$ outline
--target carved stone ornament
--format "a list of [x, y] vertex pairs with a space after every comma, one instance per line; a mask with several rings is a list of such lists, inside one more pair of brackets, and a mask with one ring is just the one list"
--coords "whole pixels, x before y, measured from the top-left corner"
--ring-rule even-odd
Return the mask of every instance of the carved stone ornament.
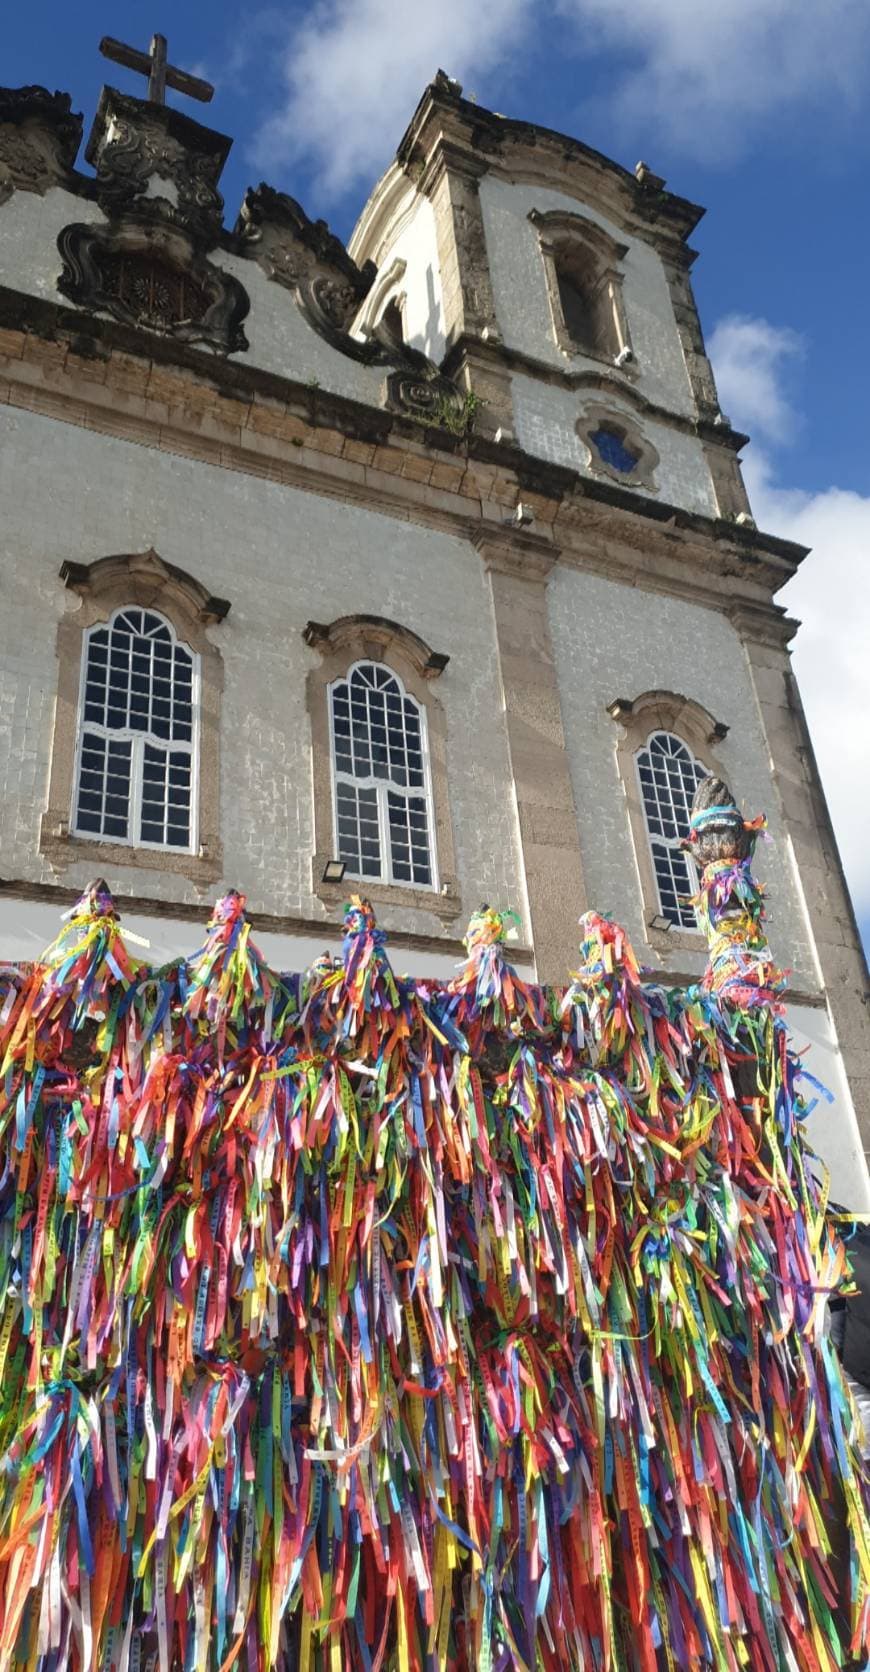
[[181, 226], [208, 246], [216, 242], [222, 229], [223, 201], [217, 185], [232, 142], [226, 136], [207, 128], [172, 107], [162, 106], [104, 87], [85, 155], [96, 171], [98, 201], [110, 218], [135, 207], [137, 217], [165, 221]]
[[332, 334], [343, 335], [354, 318], [375, 277], [377, 268], [370, 261], [360, 270], [324, 220], [312, 221], [297, 200], [263, 184], [246, 192], [235, 229], [242, 255], [256, 260], [268, 277], [294, 291], [300, 301], [307, 301], [316, 327]]
[[71, 112], [71, 96], [34, 85], [17, 89], [0, 88], [0, 204], [16, 190], [30, 191], [42, 195], [52, 186], [65, 182], [73, 166], [82, 136], [82, 116]]
[[109, 229], [78, 223], [65, 227], [57, 240], [64, 267], [57, 285], [62, 294], [78, 305], [110, 314], [124, 323], [144, 327], [183, 342], [205, 345], [222, 354], [236, 353], [249, 347], [242, 325], [250, 306], [248, 295], [238, 280], [195, 252], [191, 239], [182, 230], [155, 223], [124, 222]]
[[388, 376], [386, 382], [386, 404], [394, 409], [436, 426], [445, 424], [448, 428], [460, 426], [464, 412], [463, 398], [452, 381], [438, 372], [424, 356], [420, 356], [425, 365], [397, 369]]
[[350, 334], [350, 329], [378, 273], [372, 261], [358, 268], [341, 242], [322, 220], [312, 222], [296, 200], [265, 185], [247, 191], [235, 230], [242, 256], [256, 260], [268, 277], [290, 290], [311, 327], [338, 352], [365, 365], [391, 368], [385, 384], [386, 404], [418, 418], [442, 423], [462, 414], [463, 400], [455, 386], [423, 352], [398, 342], [379, 324], [363, 339]]

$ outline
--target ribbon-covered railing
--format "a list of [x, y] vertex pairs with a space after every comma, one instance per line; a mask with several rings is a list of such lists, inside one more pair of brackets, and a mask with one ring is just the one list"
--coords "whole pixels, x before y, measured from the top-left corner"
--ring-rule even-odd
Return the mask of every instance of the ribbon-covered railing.
[[102, 882], [85, 893], [40, 964], [0, 974], [0, 1669], [430, 1672], [440, 1669], [830, 1669], [861, 1661], [870, 1640], [870, 1538], [852, 1407], [824, 1329], [825, 1298], [848, 1274], [802, 1134], [799, 1063], [790, 1055], [744, 825], [724, 785], [699, 798], [691, 837], [712, 964], [698, 987], [671, 991], [645, 978], [620, 927], [591, 913], [582, 920], [579, 968], [563, 992], [526, 983], [507, 960], [508, 919], [485, 906], [468, 927], [467, 959], [450, 983], [396, 978], [368, 903], [351, 901], [340, 961], [326, 956], [302, 977], [270, 973], [252, 941], [240, 894], [219, 900], [199, 954], [155, 971], [126, 950], [114, 903]]

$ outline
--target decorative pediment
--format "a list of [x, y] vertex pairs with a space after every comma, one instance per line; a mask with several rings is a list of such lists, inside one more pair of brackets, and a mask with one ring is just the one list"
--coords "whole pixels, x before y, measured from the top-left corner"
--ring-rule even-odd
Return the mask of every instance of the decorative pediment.
[[82, 116], [71, 112], [71, 95], [35, 86], [16, 89], [0, 88], [0, 204], [16, 190], [25, 190], [42, 195], [52, 186], [66, 182], [73, 167], [82, 136]]
[[165, 562], [153, 547], [141, 553], [104, 556], [88, 564], [66, 559], [61, 565], [60, 577], [68, 588], [84, 599], [103, 598], [121, 591], [126, 600], [163, 607], [168, 600], [182, 616], [206, 625], [222, 621], [230, 610], [230, 601], [213, 596], [200, 581], [175, 565]]
[[605, 229], [585, 216], [565, 210], [543, 211], [533, 208], [529, 213], [528, 219], [537, 229], [542, 243], [552, 247], [575, 244], [583, 246], [592, 253], [603, 268], [615, 266], [623, 260], [628, 252], [628, 246], [613, 239]]
[[357, 614], [340, 617], [328, 624], [308, 621], [301, 635], [307, 644], [322, 654], [348, 648], [361, 655], [377, 660], [388, 658], [391, 651], [398, 645], [416, 672], [426, 679], [438, 677], [448, 665], [449, 655], [434, 651], [422, 637], [403, 625], [375, 615]]
[[238, 280], [198, 253], [190, 237], [181, 229], [155, 222], [123, 221], [107, 228], [78, 223], [65, 227], [57, 240], [64, 266], [57, 287], [72, 302], [95, 311], [107, 312], [124, 323], [143, 327], [182, 342], [206, 345], [221, 354], [239, 352], [249, 347], [242, 325], [250, 306], [248, 295]]
[[124, 94], [104, 86], [85, 156], [95, 169], [97, 198], [109, 218], [135, 210], [137, 217], [179, 225], [208, 248], [216, 242], [222, 230], [223, 200], [217, 184], [233, 141], [172, 108]]
[[626, 728], [641, 734], [658, 728], [677, 732], [699, 749], [721, 743], [729, 733], [729, 726], [718, 720], [700, 703], [680, 693], [658, 689], [642, 692], [633, 699], [618, 697], [606, 706], [610, 716]]

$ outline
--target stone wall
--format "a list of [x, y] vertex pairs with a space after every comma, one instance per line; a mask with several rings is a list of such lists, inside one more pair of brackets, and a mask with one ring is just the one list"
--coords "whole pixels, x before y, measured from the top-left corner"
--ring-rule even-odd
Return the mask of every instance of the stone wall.
[[[562, 193], [531, 184], [509, 182], [489, 174], [479, 183], [488, 257], [499, 327], [506, 345], [561, 370], [568, 362], [555, 341], [538, 231], [529, 218], [530, 212], [566, 211], [594, 222], [629, 250], [623, 261], [625, 307], [638, 367], [633, 383], [643, 397], [682, 416], [692, 417], [695, 408], [662, 261], [653, 246], [629, 235], [594, 209]], [[578, 354], [570, 358], [571, 368], [598, 368], [598, 362]]]
[[[356, 612], [383, 615], [422, 635], [451, 660], [437, 687], [447, 718], [450, 800], [462, 903], [457, 928], [483, 896], [522, 906], [522, 894], [494, 637], [480, 558], [469, 543], [429, 529], [289, 488], [5, 408], [0, 419], [0, 501], [3, 505], [0, 636], [0, 714], [3, 719], [0, 822], [4, 876], [47, 881], [53, 874], [38, 854], [39, 818], [44, 810], [57, 673], [55, 646], [57, 621], [76, 601], [57, 577], [64, 559], [87, 563], [102, 555], [156, 549], [164, 561], [180, 566], [232, 605], [226, 621], [208, 630], [224, 661], [221, 822], [226, 880], [248, 892], [254, 911], [324, 915], [311, 893], [312, 797], [306, 674], [318, 657], [301, 639], [304, 623]], [[209, 896], [182, 877], [161, 873], [157, 855], [154, 872], [129, 868], [112, 879], [114, 889], [188, 902]], [[438, 934], [443, 928], [435, 914], [401, 911], [401, 928]], [[78, 860], [60, 880], [83, 885], [93, 867]], [[384, 922], [396, 921], [396, 909], [383, 908]]]
[[[609, 392], [605, 398], [597, 387], [589, 391], [567, 389], [527, 375], [517, 374], [511, 379], [517, 438], [521, 446], [530, 454], [579, 471], [585, 476], [594, 475], [589, 451], [576, 431], [588, 404], [599, 411], [604, 403], [614, 418], [624, 415], [637, 422], [636, 408]], [[640, 424], [644, 438], [654, 446], [660, 458], [654, 473], [655, 493], [664, 501], [710, 517], [717, 516], [717, 500], [701, 441], [695, 436], [645, 416]], [[633, 486], [630, 476], [622, 483], [628, 491], [650, 497], [648, 485]]]
[[[606, 710], [618, 697], [631, 700], [650, 690], [674, 691], [706, 707], [730, 731], [715, 747], [716, 756], [747, 816], [767, 812], [772, 842], [759, 844], [754, 869], [770, 891], [770, 935], [777, 959], [791, 970], [794, 986], [811, 992], [819, 986], [813, 952], [796, 883], [781, 810], [767, 768], [767, 752], [739, 636], [724, 615], [657, 591], [629, 587], [559, 565], [549, 582], [551, 630], [558, 673], [587, 890], [591, 902], [612, 912], [649, 959], [655, 956], [648, 942], [636, 862], [616, 750], [621, 727]], [[695, 955], [681, 947], [665, 961], [674, 969], [702, 971], [705, 955], [700, 935]]]

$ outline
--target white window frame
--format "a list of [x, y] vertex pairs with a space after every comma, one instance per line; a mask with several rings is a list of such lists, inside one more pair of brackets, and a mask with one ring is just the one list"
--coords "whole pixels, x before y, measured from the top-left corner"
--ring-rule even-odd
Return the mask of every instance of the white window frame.
[[645, 788], [641, 776], [641, 759], [644, 755], [649, 756], [653, 740], [658, 737], [667, 737], [672, 739], [686, 751], [694, 767], [700, 770], [701, 779], [709, 776], [709, 770], [697, 756], [688, 741], [677, 732], [661, 726], [652, 730], [636, 750], [634, 759], [640, 805], [649, 852], [658, 910], [669, 922], [672, 930], [690, 934], [701, 930], [696, 908], [692, 908], [693, 925], [668, 918], [668, 909], [662, 900], [660, 884], [656, 867], [655, 844], [681, 853], [685, 860], [691, 892], [696, 895], [699, 885], [698, 873], [691, 852], [681, 846], [682, 837], [678, 834], [673, 838], [653, 833], [650, 827]]
[[403, 283], [408, 265], [404, 259], [396, 258], [384, 272], [378, 274], [370, 291], [366, 297], [352, 327], [352, 334], [362, 340], [369, 338], [381, 320], [390, 302], [396, 301], [402, 314], [403, 330], [407, 331], [407, 290]]
[[[388, 662], [380, 662], [369, 656], [359, 658], [327, 685], [328, 717], [332, 791], [333, 831], [333, 852], [337, 857], [340, 851], [338, 825], [338, 786], [341, 781], [357, 790], [373, 788], [376, 792], [381, 869], [377, 876], [356, 873], [347, 868], [346, 875], [363, 886], [380, 884], [407, 890], [438, 894], [440, 890], [437, 860], [436, 832], [429, 739], [428, 715], [425, 706], [406, 686], [398, 672]], [[420, 723], [421, 752], [424, 784], [419, 787], [397, 785], [390, 778], [360, 777], [338, 770], [333, 714], [333, 693], [340, 684], [349, 686], [354, 670], [380, 666], [397, 683], [403, 701], [410, 700], [416, 705]], [[430, 883], [394, 877], [387, 796], [391, 792], [424, 799], [426, 808]]]
[[[169, 854], [197, 854], [199, 850], [199, 799], [201, 702], [200, 691], [200, 655], [180, 637], [168, 616], [157, 607], [131, 602], [117, 607], [106, 620], [92, 623], [83, 634], [79, 689], [76, 747], [69, 831], [78, 839], [104, 845], [114, 845]], [[128, 727], [112, 729], [84, 719], [89, 647], [92, 635], [105, 630], [110, 635], [116, 618], [132, 610], [157, 616], [168, 628], [174, 644], [185, 650], [192, 660], [191, 701], [191, 745], [158, 738], [152, 734]], [[130, 834], [126, 836], [99, 833], [79, 828], [77, 821], [84, 734], [89, 727], [108, 740], [131, 741], [130, 797], [127, 832], [141, 830], [141, 817], [145, 744], [177, 751], [189, 750], [191, 764], [190, 836], [188, 846], [147, 841]]]

